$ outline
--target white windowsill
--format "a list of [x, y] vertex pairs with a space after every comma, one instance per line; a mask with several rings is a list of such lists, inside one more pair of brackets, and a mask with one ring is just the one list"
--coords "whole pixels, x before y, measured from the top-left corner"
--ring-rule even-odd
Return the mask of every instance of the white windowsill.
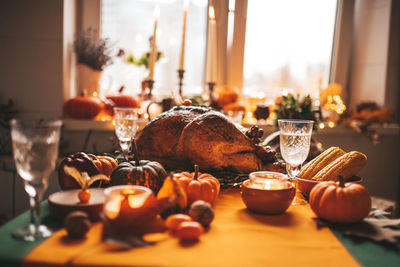
[[[64, 119], [63, 122], [64, 126], [64, 130], [73, 131], [84, 131], [88, 130], [101, 131], [114, 131], [114, 126], [112, 121], [100, 121], [88, 120], [68, 119]], [[326, 127], [326, 128], [318, 130], [317, 134], [331, 135], [354, 134], [358, 134], [353, 130], [343, 126], [336, 126], [338, 127], [330, 128]], [[376, 129], [377, 133], [381, 135], [399, 135], [400, 129], [398, 124], [392, 123], [393, 124], [388, 124], [381, 126], [377, 125], [372, 128]], [[270, 125], [261, 125], [265, 132], [269, 133], [275, 131], [274, 126]], [[141, 129], [147, 124], [147, 120], [141, 118], [138, 122], [139, 129]], [[251, 127], [251, 125], [243, 125], [246, 127]]]

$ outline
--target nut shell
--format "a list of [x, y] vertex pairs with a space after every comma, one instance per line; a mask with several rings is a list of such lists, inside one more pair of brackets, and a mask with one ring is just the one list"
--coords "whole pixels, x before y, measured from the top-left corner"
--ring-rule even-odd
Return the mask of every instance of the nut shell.
[[200, 200], [193, 202], [190, 208], [189, 212], [189, 216], [194, 220], [200, 223], [203, 227], [207, 227], [210, 225], [214, 218], [214, 211], [211, 205], [208, 203], [204, 201]]
[[80, 239], [84, 238], [86, 234], [89, 230], [91, 225], [91, 223], [87, 214], [87, 213], [80, 211], [72, 211], [65, 219], [65, 227], [67, 231], [69, 237], [75, 239]]

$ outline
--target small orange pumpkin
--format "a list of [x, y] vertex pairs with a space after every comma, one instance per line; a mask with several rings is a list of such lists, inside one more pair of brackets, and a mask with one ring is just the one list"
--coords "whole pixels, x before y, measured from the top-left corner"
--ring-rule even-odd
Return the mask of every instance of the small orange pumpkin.
[[343, 177], [339, 176], [339, 182], [327, 181], [329, 182], [322, 182], [313, 187], [310, 193], [309, 203], [311, 208], [318, 217], [334, 223], [352, 223], [360, 221], [368, 215], [371, 209], [371, 198], [366, 188], [360, 184], [352, 183], [345, 183]]
[[72, 117], [70, 118], [85, 119], [92, 119], [101, 112], [103, 106], [100, 98], [89, 96], [77, 96], [79, 97], [72, 98], [65, 102], [64, 106], [64, 110], [67, 116]]
[[117, 161], [113, 158], [109, 156], [97, 156], [90, 154], [88, 154], [88, 155], [97, 168], [98, 168], [99, 172], [109, 177], [111, 177], [110, 176], [112, 172], [118, 165]]
[[174, 177], [186, 193], [188, 198], [188, 204], [190, 204], [197, 200], [202, 200], [211, 204], [213, 204], [219, 193], [220, 189], [220, 185], [219, 181], [215, 177], [210, 174], [206, 173], [201, 173], [197, 170], [199, 169], [198, 165], [194, 165], [195, 172], [191, 173], [187, 172], [174, 173]]

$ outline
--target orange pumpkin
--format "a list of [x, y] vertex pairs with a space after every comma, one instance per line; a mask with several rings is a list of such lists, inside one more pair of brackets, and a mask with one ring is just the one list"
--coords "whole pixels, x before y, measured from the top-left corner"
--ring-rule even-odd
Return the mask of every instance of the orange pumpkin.
[[322, 182], [313, 187], [310, 193], [309, 203], [311, 208], [318, 217], [334, 223], [352, 223], [360, 221], [368, 215], [371, 209], [371, 198], [366, 188], [359, 184], [351, 183], [345, 183], [343, 177], [339, 176], [339, 182], [327, 181], [329, 182]]
[[95, 165], [101, 174], [103, 174], [109, 177], [110, 177], [111, 174], [115, 167], [119, 166], [118, 165], [117, 161], [113, 158], [109, 156], [97, 156], [90, 154], [89, 155], [89, 156], [91, 160]]
[[186, 193], [188, 200], [189, 205], [197, 200], [202, 200], [211, 204], [213, 204], [219, 193], [220, 189], [220, 185], [219, 181], [215, 177], [210, 174], [206, 173], [200, 173], [198, 170], [198, 165], [195, 165], [195, 172], [191, 173], [187, 172], [174, 173], [174, 177]]
[[123, 95], [121, 94], [119, 95], [114, 95], [106, 96], [107, 99], [112, 101], [115, 105], [116, 107], [129, 108], [140, 108], [140, 102], [135, 97], [127, 95]]
[[103, 108], [103, 104], [100, 98], [94, 97], [79, 96], [74, 98], [70, 99], [65, 103], [64, 107], [66, 115], [72, 118], [83, 119], [92, 119], [98, 115], [102, 109]]

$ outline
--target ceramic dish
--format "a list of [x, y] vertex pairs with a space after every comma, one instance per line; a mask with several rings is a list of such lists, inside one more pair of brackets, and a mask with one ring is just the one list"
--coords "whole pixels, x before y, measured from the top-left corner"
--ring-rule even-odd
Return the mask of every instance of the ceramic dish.
[[268, 214], [280, 214], [286, 211], [290, 205], [295, 195], [295, 189], [292, 183], [288, 181], [285, 182], [285, 187], [281, 189], [268, 190], [255, 188], [250, 186], [250, 180], [247, 180], [242, 183], [241, 190], [241, 196], [243, 201], [248, 209], [252, 211], [257, 213]]
[[99, 214], [102, 211], [105, 200], [105, 196], [102, 188], [89, 188], [91, 195], [89, 203], [80, 203], [77, 196], [80, 189], [62, 191], [51, 194], [48, 199], [50, 208], [50, 214], [54, 217], [62, 221], [70, 212], [78, 210], [79, 211], [83, 211], [87, 213], [91, 221], [96, 221], [100, 220]]
[[[298, 188], [302, 193], [304, 196], [308, 198], [311, 190], [314, 186], [321, 182], [321, 181], [314, 180], [308, 179], [297, 178], [297, 184]], [[361, 178], [357, 176], [353, 176], [347, 182], [359, 183], [360, 185], [363, 181], [362, 178]]]

